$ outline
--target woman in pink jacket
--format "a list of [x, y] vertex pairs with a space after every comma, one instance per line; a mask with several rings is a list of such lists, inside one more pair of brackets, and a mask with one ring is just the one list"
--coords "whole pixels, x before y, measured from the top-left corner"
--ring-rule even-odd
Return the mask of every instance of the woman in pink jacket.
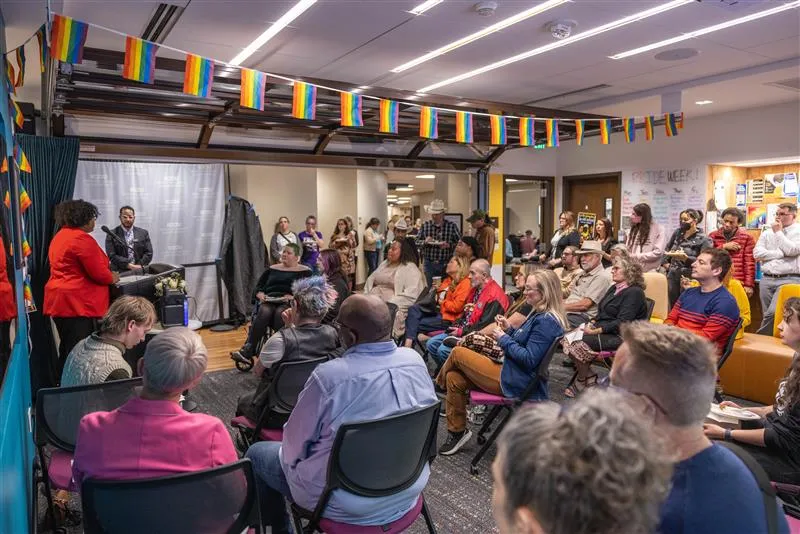
[[647, 203], [641, 203], [634, 206], [630, 215], [631, 227], [626, 240], [626, 246], [631, 256], [640, 263], [644, 272], [656, 270], [661, 264], [666, 242], [666, 235], [663, 228], [653, 220], [651, 208]]

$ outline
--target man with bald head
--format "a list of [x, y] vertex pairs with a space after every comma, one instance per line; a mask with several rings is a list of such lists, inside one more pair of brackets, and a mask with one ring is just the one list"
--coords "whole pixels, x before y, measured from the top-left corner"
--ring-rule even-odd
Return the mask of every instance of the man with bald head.
[[[345, 423], [383, 418], [431, 405], [438, 401], [425, 363], [414, 350], [395, 346], [391, 338], [392, 323], [389, 308], [376, 296], [357, 294], [349, 297], [343, 302], [337, 319], [341, 343], [347, 349], [342, 356], [319, 365], [308, 380], [284, 429], [282, 442], [259, 442], [250, 447], [246, 455], [253, 462], [262, 506], [262, 521], [271, 526], [273, 534], [287, 532], [284, 498], [289, 498], [303, 508], [313, 511], [324, 489], [330, 453], [338, 428]], [[398, 519], [411, 510], [428, 481], [430, 472], [427, 464], [416, 482], [407, 489], [389, 497], [379, 498], [364, 498], [339, 489], [333, 492], [323, 516], [332, 520], [357, 525], [385, 525]]]

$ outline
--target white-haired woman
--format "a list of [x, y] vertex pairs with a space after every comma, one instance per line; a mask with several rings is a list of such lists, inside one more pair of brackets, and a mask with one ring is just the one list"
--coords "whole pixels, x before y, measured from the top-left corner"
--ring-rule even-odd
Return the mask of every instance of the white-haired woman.
[[207, 351], [199, 335], [185, 327], [176, 327], [165, 330], [148, 343], [144, 356], [137, 365], [143, 379], [143, 387], [139, 396], [130, 400], [119, 408], [110, 412], [95, 412], [82, 417], [78, 431], [73, 466], [73, 478], [77, 487], [87, 478], [120, 480], [156, 477], [202, 470], [237, 461], [237, 455], [230, 436], [222, 422], [213, 416], [185, 411], [179, 404], [182, 391], [192, 388], [200, 381], [207, 365]]

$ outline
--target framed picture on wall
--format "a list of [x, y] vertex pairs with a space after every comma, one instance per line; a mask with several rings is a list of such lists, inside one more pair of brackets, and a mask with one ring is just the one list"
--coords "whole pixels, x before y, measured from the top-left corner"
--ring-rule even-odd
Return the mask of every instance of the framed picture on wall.
[[459, 213], [444, 213], [444, 219], [453, 223], [457, 226], [459, 232], [463, 234], [463, 214]]

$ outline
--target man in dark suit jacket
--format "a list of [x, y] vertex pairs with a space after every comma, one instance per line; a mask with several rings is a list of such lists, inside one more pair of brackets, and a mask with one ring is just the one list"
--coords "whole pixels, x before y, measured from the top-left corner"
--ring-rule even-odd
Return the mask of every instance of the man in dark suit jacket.
[[135, 216], [135, 210], [129, 206], [123, 206], [119, 213], [120, 225], [113, 229], [113, 232], [131, 247], [132, 251], [115, 240], [110, 236], [106, 236], [105, 249], [110, 261], [112, 269], [121, 272], [145, 267], [150, 264], [153, 256], [153, 251], [148, 231], [134, 226]]

